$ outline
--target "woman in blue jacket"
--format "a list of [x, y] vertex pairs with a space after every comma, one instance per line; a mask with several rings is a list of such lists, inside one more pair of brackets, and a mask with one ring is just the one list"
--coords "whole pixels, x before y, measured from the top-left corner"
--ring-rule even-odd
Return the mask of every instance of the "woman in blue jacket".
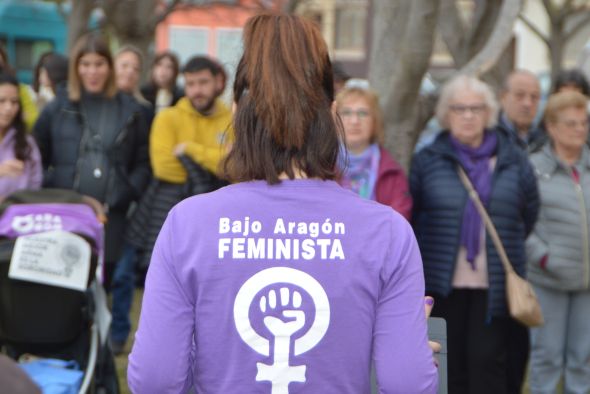
[[449, 357], [448, 363], [449, 393], [490, 393], [499, 394], [507, 392], [506, 338], [510, 320], [506, 306], [504, 269], [490, 238], [486, 236], [482, 219], [470, 199], [457, 173], [458, 167], [462, 167], [469, 176], [494, 223], [510, 260], [519, 274], [523, 275], [525, 270], [525, 240], [534, 225], [539, 207], [539, 198], [534, 175], [525, 154], [509, 142], [508, 137], [491, 127], [497, 116], [497, 104], [490, 87], [473, 77], [457, 76], [443, 88], [437, 108], [438, 121], [445, 128], [431, 145], [420, 151], [413, 159], [410, 174], [410, 188], [414, 202], [412, 221], [423, 258], [427, 292], [436, 299], [433, 314], [447, 320]]

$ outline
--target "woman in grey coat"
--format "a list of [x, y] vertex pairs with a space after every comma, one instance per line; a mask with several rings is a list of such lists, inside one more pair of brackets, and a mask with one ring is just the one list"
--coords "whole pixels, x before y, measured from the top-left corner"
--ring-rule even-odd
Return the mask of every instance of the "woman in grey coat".
[[590, 223], [590, 150], [585, 143], [588, 135], [587, 98], [578, 92], [562, 92], [550, 97], [545, 112], [545, 120], [550, 138], [541, 151], [530, 156], [538, 178], [541, 200], [541, 211], [536, 227], [527, 241], [528, 277], [535, 287], [545, 318], [545, 326], [531, 330], [530, 388], [532, 393], [553, 393], [563, 373], [565, 392], [584, 394], [590, 392]]

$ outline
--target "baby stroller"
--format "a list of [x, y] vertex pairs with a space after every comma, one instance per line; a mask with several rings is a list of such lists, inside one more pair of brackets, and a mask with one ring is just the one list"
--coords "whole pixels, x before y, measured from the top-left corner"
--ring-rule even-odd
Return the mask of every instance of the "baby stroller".
[[79, 392], [117, 394], [119, 390], [113, 355], [107, 342], [110, 320], [105, 293], [101, 285], [103, 244], [102, 210], [100, 204], [95, 200], [67, 190], [48, 189], [37, 191], [21, 191], [8, 196], [0, 205], [0, 347], [11, 357], [17, 360], [24, 355], [30, 354], [37, 357], [67, 360], [74, 360], [84, 373]]

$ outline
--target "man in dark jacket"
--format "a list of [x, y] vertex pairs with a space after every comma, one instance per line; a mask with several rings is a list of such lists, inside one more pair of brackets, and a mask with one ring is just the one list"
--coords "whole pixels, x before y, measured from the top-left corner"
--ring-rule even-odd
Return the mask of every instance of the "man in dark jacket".
[[[498, 128], [509, 136], [509, 138], [526, 151], [535, 151], [542, 146], [544, 132], [537, 127], [534, 123], [539, 108], [540, 94], [540, 84], [538, 79], [532, 72], [524, 70], [516, 70], [509, 74], [505, 81], [500, 102], [502, 109], [498, 121]], [[510, 324], [508, 339], [508, 367], [507, 376], [510, 394], [520, 394], [522, 385], [529, 353], [529, 329], [512, 320]]]
[[508, 134], [512, 140], [525, 150], [534, 150], [538, 144], [543, 144], [539, 140], [542, 133], [535, 125], [535, 120], [538, 112], [541, 93], [540, 84], [538, 79], [532, 72], [525, 70], [516, 70], [509, 74], [504, 83], [500, 102], [502, 110], [498, 120], [498, 128]]

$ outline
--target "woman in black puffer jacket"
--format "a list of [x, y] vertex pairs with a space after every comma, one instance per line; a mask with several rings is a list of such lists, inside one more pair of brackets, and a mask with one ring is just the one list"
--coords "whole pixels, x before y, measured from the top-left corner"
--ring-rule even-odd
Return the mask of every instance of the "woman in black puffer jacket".
[[490, 238], [486, 236], [482, 219], [470, 200], [457, 172], [459, 165], [465, 170], [477, 190], [493, 221], [508, 255], [517, 272], [523, 276], [525, 269], [525, 239], [533, 227], [540, 206], [535, 178], [527, 158], [504, 134], [490, 127], [496, 117], [497, 105], [490, 87], [473, 77], [459, 76], [450, 81], [443, 89], [437, 108], [437, 116], [441, 125], [446, 128], [431, 145], [416, 154], [413, 160], [410, 173], [410, 188], [414, 202], [412, 221], [423, 258], [427, 292], [436, 299], [432, 315], [446, 318], [448, 330], [449, 393], [488, 393], [501, 394], [507, 392], [506, 359], [507, 352], [506, 337], [510, 321], [506, 306], [504, 269]]
[[108, 273], [117, 259], [130, 203], [138, 198], [144, 190], [151, 175], [148, 152], [148, 127], [143, 117], [140, 105], [130, 96], [118, 92], [115, 83], [113, 60], [106, 42], [96, 35], [87, 35], [80, 38], [74, 47], [70, 60], [67, 96], [60, 95], [45, 107], [34, 128], [33, 132], [40, 149], [44, 171], [44, 186], [51, 188], [73, 189], [82, 194], [92, 196], [105, 205], [108, 216], [105, 245], [105, 260]]

